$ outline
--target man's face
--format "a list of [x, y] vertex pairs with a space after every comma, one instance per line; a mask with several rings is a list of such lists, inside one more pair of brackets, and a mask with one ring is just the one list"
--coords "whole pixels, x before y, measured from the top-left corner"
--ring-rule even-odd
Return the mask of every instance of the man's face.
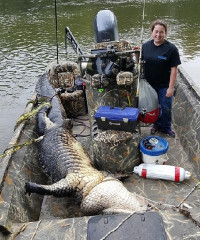
[[166, 32], [164, 27], [161, 25], [156, 25], [154, 28], [153, 32], [152, 33], [152, 37], [154, 41], [154, 44], [159, 46], [160, 45], [164, 42], [166, 36]]

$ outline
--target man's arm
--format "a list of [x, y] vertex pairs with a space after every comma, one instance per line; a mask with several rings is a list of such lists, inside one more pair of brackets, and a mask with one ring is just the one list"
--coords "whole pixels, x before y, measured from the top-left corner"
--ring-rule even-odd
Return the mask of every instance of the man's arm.
[[171, 67], [171, 72], [170, 77], [169, 88], [168, 88], [166, 93], [166, 97], [169, 97], [173, 96], [174, 92], [174, 88], [176, 80], [178, 69], [178, 68], [176, 65], [175, 67]]

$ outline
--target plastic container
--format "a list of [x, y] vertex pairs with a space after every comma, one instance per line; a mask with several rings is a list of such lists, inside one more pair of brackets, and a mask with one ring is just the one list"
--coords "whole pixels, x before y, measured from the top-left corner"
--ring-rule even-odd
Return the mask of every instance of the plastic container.
[[141, 122], [148, 123], [153, 123], [157, 121], [159, 117], [160, 113], [160, 110], [159, 105], [157, 92], [153, 88], [144, 78], [140, 79], [139, 88], [139, 101], [138, 105], [139, 111], [139, 119]]
[[116, 130], [121, 131], [134, 132], [136, 127], [139, 114], [139, 112], [138, 108], [127, 107], [125, 108], [106, 106], [100, 106], [97, 111], [94, 117], [95, 117], [99, 129], [106, 130]]
[[140, 142], [140, 150], [142, 154], [142, 159], [144, 163], [151, 164], [164, 164], [167, 162], [168, 158], [167, 154], [166, 154], [169, 147], [168, 143], [164, 138], [157, 136], [150, 136], [143, 138]]
[[159, 117], [160, 111], [159, 107], [151, 111], [149, 109], [148, 113], [146, 109], [141, 111], [140, 111], [139, 115], [139, 119], [141, 122], [150, 124], [155, 122], [157, 121]]
[[133, 172], [144, 178], [159, 179], [169, 180], [177, 182], [180, 182], [191, 177], [191, 173], [187, 171], [180, 167], [167, 165], [148, 164], [144, 164], [144, 163], [138, 166], [134, 167], [134, 171]]

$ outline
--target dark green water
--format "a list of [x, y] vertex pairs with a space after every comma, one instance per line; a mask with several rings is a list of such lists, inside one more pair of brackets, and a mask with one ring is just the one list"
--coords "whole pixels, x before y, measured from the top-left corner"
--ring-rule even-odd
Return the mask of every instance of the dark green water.
[[[12, 135], [15, 122], [23, 112], [28, 99], [32, 96], [35, 84], [38, 78], [45, 70], [48, 63], [56, 59], [55, 17], [54, 4], [54, 0], [0, 0], [0, 106], [0, 155], [7, 145]], [[98, 11], [102, 9], [109, 9], [113, 11], [117, 18], [119, 35], [120, 40], [127, 40], [133, 44], [140, 45], [141, 41], [141, 33], [143, 4], [143, 0], [89, 1], [74, 0], [72, 1], [57, 0], [58, 26], [59, 58], [66, 58], [64, 44], [64, 34], [65, 26], [69, 26], [85, 53], [93, 46], [94, 38], [93, 21]], [[169, 27], [168, 39], [177, 45], [181, 56], [182, 65], [194, 81], [196, 85], [200, 86], [199, 78], [200, 72], [199, 66], [200, 58], [200, 0], [164, 0], [160, 1], [146, 0], [145, 9], [145, 18], [143, 23], [144, 29], [143, 40], [146, 41], [150, 38], [149, 26], [154, 19], [161, 18], [167, 20]]]

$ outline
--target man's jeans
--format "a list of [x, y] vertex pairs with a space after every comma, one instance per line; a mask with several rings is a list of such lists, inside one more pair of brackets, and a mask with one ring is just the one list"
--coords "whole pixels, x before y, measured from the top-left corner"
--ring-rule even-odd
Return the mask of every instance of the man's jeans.
[[167, 133], [172, 130], [171, 127], [172, 109], [173, 100], [173, 96], [168, 98], [166, 95], [167, 88], [160, 88], [162, 89], [157, 89], [156, 91], [158, 95], [158, 99], [160, 107], [160, 114], [159, 118], [154, 124], [155, 127], [159, 127], [160, 129], [163, 133]]

